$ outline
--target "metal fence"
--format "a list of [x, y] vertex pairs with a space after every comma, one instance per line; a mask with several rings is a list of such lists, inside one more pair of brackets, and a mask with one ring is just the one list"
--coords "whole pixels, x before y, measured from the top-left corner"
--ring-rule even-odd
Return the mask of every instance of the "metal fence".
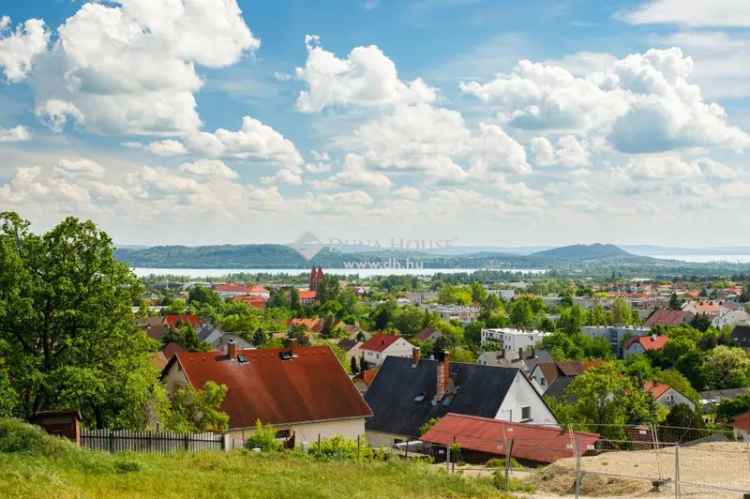
[[81, 446], [90, 449], [111, 452], [131, 452], [170, 453], [180, 451], [227, 450], [227, 440], [223, 434], [209, 433], [200, 433], [196, 434], [167, 432], [140, 432], [124, 430], [84, 429], [81, 433]]
[[[653, 497], [738, 498], [750, 493], [750, 442], [734, 441], [731, 431], [650, 425], [570, 425], [560, 429], [560, 435], [566, 434], [568, 441], [564, 447], [560, 447], [560, 439], [519, 438], [511, 433], [490, 442], [502, 464], [499, 468], [456, 464], [472, 453], [467, 449], [443, 449], [438, 458], [449, 471], [471, 474], [497, 475], [505, 485], [510, 488], [512, 478], [525, 479], [543, 470], [519, 466], [519, 462], [528, 464], [528, 449], [542, 449], [553, 450], [560, 456], [553, 466], [544, 470], [550, 480], [567, 477], [566, 487], [578, 497], [593, 486], [600, 489], [597, 495], [606, 494], [608, 488], [631, 486], [633, 493], [645, 494], [654, 491]], [[576, 436], [576, 431], [596, 432], [603, 436], [593, 446], [587, 445]], [[483, 439], [487, 449], [487, 435], [461, 435], [462, 440]], [[454, 437], [448, 436], [448, 441], [456, 441]]]

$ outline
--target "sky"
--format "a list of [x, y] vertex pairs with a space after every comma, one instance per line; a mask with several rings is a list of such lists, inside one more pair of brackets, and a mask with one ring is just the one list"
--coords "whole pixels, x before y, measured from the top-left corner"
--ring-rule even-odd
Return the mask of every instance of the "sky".
[[24, 2], [0, 0], [0, 210], [15, 210], [42, 232], [70, 215], [95, 221], [119, 244], [166, 244], [289, 243], [310, 232], [323, 241], [390, 241], [404, 239], [460, 245], [557, 245], [592, 242], [678, 246], [746, 245], [750, 224], [750, 2], [743, 0], [692, 1], [502, 0], [119, 0], [115, 1], [51, 0]]

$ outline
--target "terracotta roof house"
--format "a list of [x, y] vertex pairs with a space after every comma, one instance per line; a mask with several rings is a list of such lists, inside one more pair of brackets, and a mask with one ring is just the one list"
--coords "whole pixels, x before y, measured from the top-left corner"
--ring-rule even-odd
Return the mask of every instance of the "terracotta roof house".
[[693, 410], [695, 410], [695, 404], [683, 394], [667, 384], [654, 381], [647, 381], [644, 385], [644, 390], [650, 393], [656, 402], [670, 408], [679, 404], [685, 404]]
[[651, 336], [634, 337], [627, 341], [624, 347], [624, 357], [627, 358], [633, 355], [640, 354], [650, 351], [657, 351], [663, 349], [669, 340], [669, 337], [662, 335], [649, 335]]
[[416, 334], [415, 339], [421, 342], [429, 341], [433, 341], [441, 337], [442, 337], [442, 332], [432, 327], [428, 327], [423, 329], [423, 330]]
[[575, 457], [576, 441], [581, 455], [593, 449], [600, 436], [595, 433], [571, 432], [555, 426], [515, 423], [495, 419], [452, 413], [448, 413], [419, 439], [429, 445], [429, 451], [438, 461], [446, 459], [446, 448], [455, 443], [461, 448], [461, 458], [469, 462], [485, 462], [490, 459], [506, 456], [509, 448], [512, 457], [523, 463], [532, 465], [549, 464], [563, 458]]
[[264, 310], [268, 301], [268, 298], [262, 296], [252, 295], [248, 294], [248, 295], [235, 296], [232, 300], [236, 302], [244, 303], [251, 307], [260, 310]]
[[253, 433], [257, 421], [272, 425], [278, 430], [292, 434], [297, 445], [311, 444], [320, 437], [325, 438], [337, 435], [354, 438], [364, 434], [365, 419], [373, 414], [329, 347], [323, 346], [242, 350], [229, 343], [226, 352], [182, 352], [172, 357], [162, 372], [162, 380], [170, 393], [183, 384], [199, 389], [209, 381], [225, 385], [228, 391], [221, 407], [229, 416], [230, 437], [235, 446], [241, 446], [247, 437]]
[[362, 357], [368, 366], [380, 366], [387, 357], [392, 356], [410, 358], [415, 347], [402, 337], [397, 335], [380, 333], [374, 335], [360, 346], [360, 350], [362, 353]]
[[344, 339], [339, 341], [337, 345], [340, 348], [345, 352], [346, 356], [346, 361], [350, 366], [352, 358], [356, 359], [359, 366], [360, 359], [362, 355], [361, 347], [363, 343], [354, 339]]
[[163, 348], [162, 352], [167, 360], [167, 363], [171, 359], [173, 355], [180, 352], [184, 352], [185, 350], [183, 347], [176, 343], [170, 342]]
[[251, 288], [247, 285], [234, 283], [221, 283], [213, 286], [213, 290], [222, 298], [234, 297], [248, 294]]
[[373, 368], [367, 369], [357, 374], [353, 379], [354, 384], [360, 392], [364, 394], [370, 386], [379, 372], [379, 368]]
[[746, 442], [750, 442], [750, 411], [742, 414], [735, 416], [732, 423], [735, 436], [737, 439]]
[[556, 419], [542, 397], [522, 371], [516, 368], [491, 367], [474, 364], [450, 362], [448, 353], [443, 354], [439, 360], [421, 358], [419, 349], [415, 349], [412, 358], [387, 357], [365, 395], [365, 399], [373, 410], [374, 416], [366, 422], [367, 441], [373, 447], [390, 447], [394, 442], [415, 439], [419, 434], [419, 428], [431, 418], [441, 418], [449, 412], [498, 419], [546, 424], [557, 424]]
[[684, 304], [682, 308], [683, 311], [689, 312], [695, 315], [705, 315], [711, 318], [719, 314], [722, 308], [722, 302], [711, 300], [699, 300], [697, 301], [690, 301]]
[[166, 328], [176, 328], [182, 326], [188, 325], [197, 331], [201, 327], [203, 323], [197, 315], [191, 314], [168, 314], [163, 317], [163, 323]]
[[663, 308], [655, 310], [647, 319], [645, 322], [645, 326], [650, 327], [654, 327], [659, 325], [670, 326], [680, 325], [689, 323], [696, 316], [690, 312], [682, 310], [675, 310]]
[[288, 321], [288, 327], [290, 330], [294, 327], [303, 327], [306, 332], [319, 333], [323, 325], [323, 321], [319, 318], [293, 318]]
[[746, 349], [750, 349], [750, 326], [744, 325], [737, 325], [732, 331], [731, 335], [732, 339], [737, 346]]
[[298, 293], [300, 299], [300, 303], [306, 305], [314, 303], [317, 297], [317, 292], [314, 290], [299, 290]]

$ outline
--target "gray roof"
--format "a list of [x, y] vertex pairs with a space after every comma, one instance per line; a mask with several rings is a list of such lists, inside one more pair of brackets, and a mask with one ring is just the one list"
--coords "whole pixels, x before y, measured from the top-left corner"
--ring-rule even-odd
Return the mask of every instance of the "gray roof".
[[699, 391], [700, 398], [704, 400], [711, 401], [731, 400], [750, 393], [750, 387], [743, 388], [737, 388], [718, 390]]
[[559, 375], [549, 387], [543, 395], [557, 398], [561, 397], [569, 384], [573, 381], [574, 377], [572, 376]]
[[366, 421], [366, 429], [388, 433], [416, 436], [421, 425], [432, 418], [439, 418], [450, 412], [485, 417], [494, 418], [515, 377], [519, 373], [519, 369], [460, 363], [450, 363], [450, 376], [456, 391], [435, 405], [431, 404], [436, 393], [438, 360], [421, 359], [417, 367], [412, 367], [412, 359], [389, 356], [385, 360], [378, 373], [365, 395], [365, 399], [375, 415]]
[[746, 348], [750, 347], [750, 326], [742, 325], [736, 325], [731, 334], [732, 338], [737, 344], [738, 346]]

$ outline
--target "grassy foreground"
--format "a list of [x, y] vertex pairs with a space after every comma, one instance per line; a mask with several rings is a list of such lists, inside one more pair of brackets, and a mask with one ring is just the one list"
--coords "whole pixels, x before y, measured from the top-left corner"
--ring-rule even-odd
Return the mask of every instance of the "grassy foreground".
[[419, 463], [381, 462], [326, 461], [296, 454], [263, 454], [241, 451], [226, 454], [217, 452], [183, 453], [165, 456], [149, 454], [124, 454], [112, 455], [76, 449], [66, 442], [44, 435], [30, 443], [19, 437], [9, 445], [0, 424], [0, 497], [7, 498], [114, 499], [167, 498], [369, 498], [507, 498], [487, 480], [467, 479]]

